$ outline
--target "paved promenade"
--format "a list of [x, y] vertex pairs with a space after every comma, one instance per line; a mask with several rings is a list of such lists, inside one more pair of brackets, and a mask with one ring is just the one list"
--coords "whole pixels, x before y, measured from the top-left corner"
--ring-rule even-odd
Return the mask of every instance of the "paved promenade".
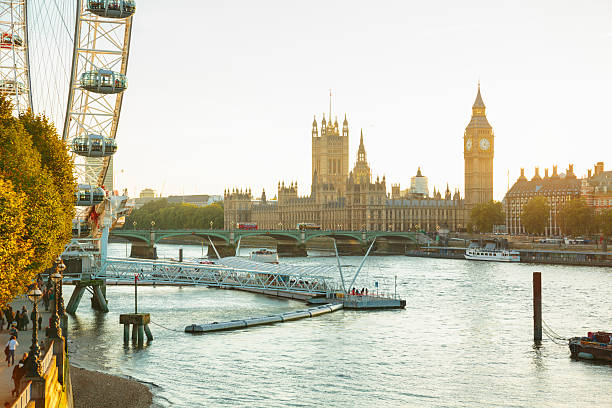
[[[13, 403], [14, 399], [11, 395], [13, 388], [12, 373], [15, 365], [10, 366], [9, 368], [2, 352], [3, 358], [0, 365], [0, 407], [4, 407], [4, 403], [7, 402]], [[20, 360], [24, 353], [28, 353], [31, 345], [32, 333], [32, 321], [28, 325], [28, 330], [19, 332], [18, 339], [19, 345], [15, 353], [15, 364]], [[42, 319], [42, 330], [38, 330], [39, 341], [44, 340], [46, 344], [45, 329], [48, 325], [50, 316], [50, 312], [45, 312], [42, 300], [39, 304], [39, 314], [42, 310], [43, 321]], [[30, 318], [30, 314], [33, 308], [32, 303], [24, 297], [11, 302], [14, 311], [20, 310], [24, 305], [28, 312], [28, 318]], [[4, 349], [10, 337], [6, 325], [0, 332], [0, 346]]]

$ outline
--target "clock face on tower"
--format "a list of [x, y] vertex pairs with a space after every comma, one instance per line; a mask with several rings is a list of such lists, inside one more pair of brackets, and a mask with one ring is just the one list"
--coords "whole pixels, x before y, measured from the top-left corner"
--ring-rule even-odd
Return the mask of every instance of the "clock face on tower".
[[468, 139], [467, 139], [466, 143], [466, 147], [467, 151], [471, 151], [472, 145], [472, 139], [470, 138]]
[[488, 150], [490, 146], [490, 142], [488, 141], [489, 140], [484, 138], [480, 140], [480, 148], [484, 151]]

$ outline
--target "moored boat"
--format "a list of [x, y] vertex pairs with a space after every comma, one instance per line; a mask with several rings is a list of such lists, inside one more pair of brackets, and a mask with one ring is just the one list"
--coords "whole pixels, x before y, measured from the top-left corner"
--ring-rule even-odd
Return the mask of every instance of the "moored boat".
[[478, 240], [473, 240], [470, 245], [466, 250], [464, 255], [465, 259], [471, 260], [505, 262], [520, 262], [520, 252], [513, 250], [509, 250], [507, 240], [496, 239], [494, 240], [485, 241], [483, 247], [483, 242]]
[[520, 254], [518, 251], [510, 250], [486, 249], [487, 248], [470, 248], [466, 250], [465, 259], [472, 260], [488, 261], [507, 262], [520, 262]]
[[572, 358], [603, 361], [612, 362], [612, 345], [611, 341], [612, 337], [612, 333], [599, 331], [600, 332], [589, 332], [587, 337], [574, 337], [570, 339], [568, 344]]
[[250, 254], [250, 258], [252, 261], [277, 264], [279, 263], [278, 252], [266, 249], [261, 249], [254, 251]]

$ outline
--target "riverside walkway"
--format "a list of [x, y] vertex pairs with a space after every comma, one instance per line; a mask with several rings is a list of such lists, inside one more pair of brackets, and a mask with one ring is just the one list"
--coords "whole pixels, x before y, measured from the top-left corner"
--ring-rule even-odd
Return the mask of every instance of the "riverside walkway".
[[[5, 359], [0, 366], [0, 403], [3, 408], [6, 401], [12, 404], [15, 399], [11, 394], [13, 387], [12, 373], [15, 366], [8, 367]], [[18, 339], [19, 345], [16, 350], [15, 355], [15, 364], [20, 360], [24, 353], [29, 353], [32, 337], [32, 324], [30, 321], [27, 330], [18, 332]], [[14, 300], [11, 304], [14, 310], [20, 310], [24, 305], [28, 311], [28, 318], [30, 318], [30, 314], [33, 308], [32, 303], [24, 297]], [[46, 340], [44, 332], [45, 328], [48, 324], [51, 313], [44, 311], [44, 307], [40, 301], [39, 306], [39, 314], [42, 308], [42, 330], [39, 330], [39, 340]], [[3, 350], [6, 345], [10, 337], [6, 326], [0, 333], [0, 341]]]

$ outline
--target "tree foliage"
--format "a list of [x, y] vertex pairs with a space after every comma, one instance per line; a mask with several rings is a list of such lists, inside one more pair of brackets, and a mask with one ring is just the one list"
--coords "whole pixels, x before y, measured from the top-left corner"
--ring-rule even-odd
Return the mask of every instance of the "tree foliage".
[[[18, 118], [12, 117], [12, 107], [10, 101], [0, 97], [0, 178], [2, 182], [2, 196], [5, 204], [0, 210], [0, 217], [3, 223], [12, 222], [16, 225], [6, 226], [0, 233], [4, 248], [20, 248], [17, 253], [6, 254], [10, 259], [0, 257], [0, 267], [1, 283], [0, 306], [10, 301], [15, 297], [25, 292], [25, 287], [30, 283], [34, 276], [50, 266], [55, 258], [62, 252], [65, 245], [71, 238], [71, 226], [74, 210], [74, 192], [76, 187], [72, 172], [72, 164], [66, 145], [60, 141], [53, 126], [45, 118], [28, 113]], [[15, 216], [16, 212], [21, 213], [21, 218]], [[10, 228], [15, 228], [14, 233], [9, 233]]]
[[550, 207], [545, 197], [540, 196], [534, 197], [527, 202], [523, 208], [521, 216], [521, 224], [529, 234], [543, 234], [548, 223], [550, 212]]
[[488, 203], [478, 204], [471, 210], [471, 222], [478, 232], [492, 232], [494, 225], [505, 224], [505, 216], [501, 202], [491, 201]]
[[14, 298], [16, 294], [22, 292], [24, 281], [21, 276], [31, 260], [34, 252], [32, 244], [27, 235], [25, 219], [26, 210], [26, 195], [15, 191], [11, 182], [0, 177], [0, 274], [2, 278], [0, 286], [0, 306], [4, 306], [6, 302]]
[[595, 232], [599, 229], [597, 225], [594, 209], [586, 204], [586, 202], [582, 199], [577, 198], [566, 202], [560, 207], [557, 217], [557, 221], [564, 235], [575, 236], [589, 234]]
[[[170, 203], [165, 199], [159, 199], [147, 203], [137, 210], [134, 210], [126, 220], [124, 229], [145, 229], [150, 228], [152, 220], [155, 222], [155, 228], [162, 229], [209, 229], [211, 220], [213, 223], [213, 228], [218, 229], [223, 228], [223, 207], [221, 203], [214, 203], [204, 207], [198, 207], [190, 204]], [[134, 220], [137, 224], [134, 226]]]
[[608, 209], [608, 210], [602, 212], [599, 216], [599, 223], [600, 229], [604, 237], [612, 237], [612, 209]]

